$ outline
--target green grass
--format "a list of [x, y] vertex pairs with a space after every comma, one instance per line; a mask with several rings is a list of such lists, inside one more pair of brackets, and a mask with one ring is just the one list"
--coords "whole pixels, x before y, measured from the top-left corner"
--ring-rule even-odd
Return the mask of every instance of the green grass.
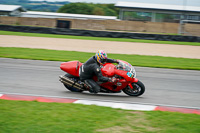
[[200, 46], [200, 43], [196, 42], [186, 42], [170, 41], [164, 41], [150, 40], [134, 39], [118, 38], [111, 38], [99, 37], [95, 37], [79, 36], [63, 35], [46, 34], [32, 33], [15, 32], [7, 31], [0, 31], [0, 35], [11, 35], [26, 36], [43, 37], [55, 38], [59, 38], [74, 39], [91, 40], [109, 41], [128, 42], [132, 42], [147, 43], [151, 43], [166, 44], [170, 44], [183, 45], [187, 45]]
[[70, 104], [62, 103], [42, 103], [34, 101], [18, 101], [0, 100], [0, 125], [1, 133], [98, 133], [102, 132], [107, 133], [157, 133], [200, 133], [200, 127], [199, 125], [200, 121], [200, 115], [194, 114], [186, 114], [171, 112], [149, 111], [150, 112], [140, 111], [131, 111], [118, 109], [114, 109], [107, 107], [101, 107], [93, 105]]
[[[96, 53], [77, 52], [73, 51], [62, 51], [54, 50], [38, 49], [20, 48], [16, 48], [0, 47], [0, 57], [11, 58], [27, 59], [40, 60], [60, 61], [64, 61], [63, 62], [67, 61], [78, 60], [82, 62], [84, 62]], [[200, 70], [200, 59], [196, 59], [178, 58], [170, 57], [152, 56], [136, 55], [116, 54], [108, 54], [109, 58], [125, 60], [135, 66], [151, 67], [166, 68], [179, 69], [183, 69]]]

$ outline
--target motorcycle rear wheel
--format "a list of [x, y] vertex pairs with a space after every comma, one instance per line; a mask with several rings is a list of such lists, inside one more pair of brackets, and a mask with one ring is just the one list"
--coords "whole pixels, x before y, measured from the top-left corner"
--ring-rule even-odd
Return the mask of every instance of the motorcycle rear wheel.
[[128, 86], [122, 90], [124, 93], [130, 96], [138, 96], [142, 95], [145, 91], [145, 87], [143, 83], [142, 82], [138, 80], [138, 82], [136, 83], [132, 83], [133, 89], [132, 89]]
[[[66, 88], [67, 89], [73, 92], [83, 92], [83, 90], [80, 90], [78, 89], [65, 84], [63, 84]], [[67, 77], [74, 81], [75, 80], [78, 78], [72, 75], [67, 73], [66, 75], [65, 73], [65, 77]]]

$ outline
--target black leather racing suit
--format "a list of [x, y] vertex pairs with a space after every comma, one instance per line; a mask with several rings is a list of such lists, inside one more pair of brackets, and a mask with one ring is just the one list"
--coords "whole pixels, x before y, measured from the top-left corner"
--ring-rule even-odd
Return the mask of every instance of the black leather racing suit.
[[[90, 92], [97, 93], [100, 91], [100, 86], [92, 79], [95, 74], [98, 78], [98, 81], [103, 82], [108, 82], [110, 79], [107, 77], [103, 76], [101, 71], [100, 64], [96, 61], [95, 56], [93, 56], [80, 67], [80, 71], [79, 72], [81, 81], [84, 81], [86, 85], [90, 88]], [[118, 63], [118, 61], [117, 60], [106, 58], [108, 59], [104, 59], [102, 62], [114, 63]]]

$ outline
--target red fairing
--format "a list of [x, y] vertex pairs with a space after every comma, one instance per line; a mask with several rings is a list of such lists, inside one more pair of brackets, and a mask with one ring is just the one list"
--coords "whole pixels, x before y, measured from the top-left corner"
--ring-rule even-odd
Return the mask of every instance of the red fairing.
[[79, 69], [82, 64], [81, 62], [77, 61], [69, 61], [71, 62], [67, 62], [61, 63], [60, 68], [62, 70], [68, 73], [77, 77], [79, 77]]
[[111, 63], [107, 63], [103, 65], [103, 69], [102, 67], [101, 69], [103, 76], [107, 76], [110, 77], [114, 76], [115, 72], [114, 73], [115, 65]]
[[136, 78], [132, 78], [127, 76], [127, 71], [126, 71], [115, 69], [115, 72], [114, 73], [121, 76], [125, 79], [126, 79], [127, 82], [138, 82], [138, 79]]
[[[113, 64], [111, 63], [107, 63], [103, 65], [103, 69], [102, 67], [101, 69], [103, 76], [109, 77], [113, 77], [114, 75], [118, 75], [124, 78], [125, 79], [121, 79], [116, 82], [116, 83], [106, 82], [101, 84], [100, 86], [101, 86], [110, 90], [114, 91], [118, 91], [124, 88], [129, 84], [133, 83], [134, 82], [138, 82], [138, 79], [136, 78], [132, 78], [127, 76], [127, 71], [119, 70], [115, 68], [117, 67]], [[117, 83], [119, 83], [120, 81], [121, 85], [119, 86], [117, 86]], [[97, 81], [97, 77], [93, 78], [96, 80], [94, 81]]]

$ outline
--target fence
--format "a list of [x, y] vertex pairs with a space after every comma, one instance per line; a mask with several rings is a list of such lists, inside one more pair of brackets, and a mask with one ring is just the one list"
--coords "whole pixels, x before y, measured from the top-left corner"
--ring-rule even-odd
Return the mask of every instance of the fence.
[[[95, 30], [104, 30], [121, 31], [136, 32], [155, 33], [160, 33], [177, 34], [179, 30], [179, 23], [172, 23], [156, 22], [152, 22], [132, 21], [112, 20], [97, 20], [77, 19], [60, 19], [54, 18], [32, 18], [18, 17], [14, 17], [0, 16], [0, 24], [13, 25], [21, 25], [32, 26], [49, 27], [53, 28], [57, 26], [57, 20], [61, 20], [70, 21], [71, 23], [71, 29], [76, 29]], [[199, 24], [193, 25], [187, 24], [189, 25], [184, 28], [186, 28], [185, 30], [191, 34], [189, 35], [196, 36], [200, 36], [200, 34], [199, 30], [195, 30], [200, 26]]]
[[127, 32], [120, 32], [102, 31], [87, 30], [73, 29], [55, 28], [38, 27], [26, 26], [18, 26], [4, 25], [0, 25], [0, 30], [11, 31], [21, 32], [36, 33], [56, 34], [70, 35], [83, 36], [85, 36], [102, 37], [121, 38], [139, 39], [156, 40], [171, 41], [175, 41], [194, 42], [200, 42], [200, 37], [194, 36], [190, 36], [174, 35], [170, 35], [152, 34], [137, 33]]

